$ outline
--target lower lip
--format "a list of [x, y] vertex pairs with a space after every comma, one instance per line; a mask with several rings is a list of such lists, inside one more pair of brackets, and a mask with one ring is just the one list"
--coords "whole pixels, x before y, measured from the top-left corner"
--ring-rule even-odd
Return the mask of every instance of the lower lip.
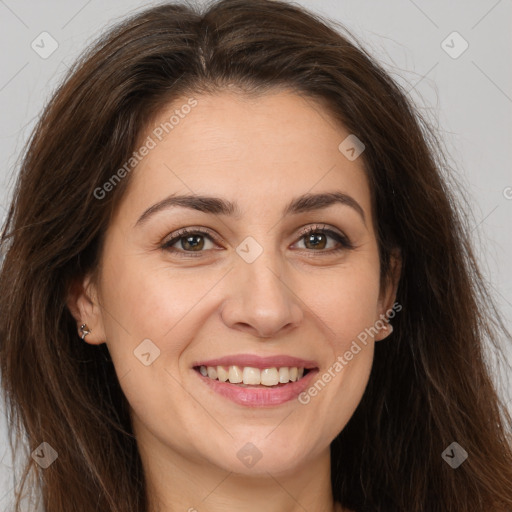
[[276, 406], [287, 402], [297, 398], [301, 393], [307, 389], [314, 376], [318, 373], [317, 369], [309, 371], [306, 375], [299, 380], [294, 382], [290, 382], [284, 386], [263, 388], [261, 387], [243, 387], [227, 382], [223, 382], [205, 377], [199, 371], [194, 370], [200, 379], [214, 391], [224, 397], [238, 404], [251, 407], [261, 407]]

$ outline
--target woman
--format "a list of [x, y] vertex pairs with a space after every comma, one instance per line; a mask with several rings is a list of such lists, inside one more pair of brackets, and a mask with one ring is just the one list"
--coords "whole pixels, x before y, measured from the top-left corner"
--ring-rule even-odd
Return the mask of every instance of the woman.
[[[24, 476], [38, 476], [45, 511], [211, 511], [224, 510], [311, 511], [472, 511], [509, 510], [512, 506], [511, 418], [496, 392], [484, 359], [484, 342], [510, 338], [491, 304], [468, 242], [466, 226], [443, 176], [445, 165], [432, 134], [388, 75], [358, 46], [317, 16], [281, 1], [222, 0], [202, 14], [182, 5], [164, 5], [146, 10], [112, 29], [80, 61], [46, 107], [27, 150], [2, 238], [5, 257], [1, 274], [0, 331], [2, 380], [15, 432], [25, 428], [30, 449]], [[17, 493], [17, 512], [28, 480], [24, 479]]]

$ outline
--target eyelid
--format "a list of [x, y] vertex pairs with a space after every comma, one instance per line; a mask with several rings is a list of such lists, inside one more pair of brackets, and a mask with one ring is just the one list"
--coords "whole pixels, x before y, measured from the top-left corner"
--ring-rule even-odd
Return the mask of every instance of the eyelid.
[[196, 234], [198, 233], [208, 235], [212, 241], [217, 242], [227, 243], [221, 237], [208, 228], [196, 226], [190, 226], [178, 229], [172, 233], [162, 242], [162, 246], [165, 246], [171, 242], [175, 242], [180, 238], [185, 236], [188, 234]]
[[328, 233], [331, 232], [335, 233], [340, 236], [345, 236], [343, 233], [325, 224], [308, 224], [300, 229], [298, 233], [299, 238], [308, 234], [311, 232], [324, 232]]
[[[212, 242], [216, 244], [221, 243], [226, 244], [227, 242], [221, 237], [208, 228], [196, 226], [189, 226], [180, 229], [170, 234], [165, 241], [160, 244], [161, 249], [187, 256], [196, 257], [208, 251], [193, 251], [171, 250], [172, 246], [181, 238], [189, 234], [203, 234], [210, 238]], [[299, 242], [302, 238], [310, 233], [318, 232], [323, 233], [332, 238], [339, 238], [338, 242], [343, 246], [340, 248], [323, 251], [306, 250], [302, 249], [302, 251], [313, 252], [317, 252], [320, 254], [331, 254], [341, 250], [348, 250], [356, 248], [349, 238], [342, 232], [325, 224], [308, 224], [300, 229], [293, 244]]]
[[[309, 224], [300, 230], [298, 234], [298, 241], [302, 238], [310, 233], [317, 233], [315, 232], [323, 233], [331, 237], [339, 240], [345, 250], [354, 249], [356, 248], [356, 246], [347, 235], [343, 232], [326, 224]], [[336, 251], [338, 249], [333, 249], [326, 251], [310, 251], [313, 252], [317, 252], [327, 254], [331, 253]]]

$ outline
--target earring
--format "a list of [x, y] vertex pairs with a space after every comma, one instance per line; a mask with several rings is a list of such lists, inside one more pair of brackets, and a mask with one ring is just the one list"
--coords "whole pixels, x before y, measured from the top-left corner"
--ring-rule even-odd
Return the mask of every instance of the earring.
[[81, 339], [84, 340], [87, 335], [91, 333], [91, 332], [88, 328], [85, 323], [80, 326], [80, 331], [82, 332]]

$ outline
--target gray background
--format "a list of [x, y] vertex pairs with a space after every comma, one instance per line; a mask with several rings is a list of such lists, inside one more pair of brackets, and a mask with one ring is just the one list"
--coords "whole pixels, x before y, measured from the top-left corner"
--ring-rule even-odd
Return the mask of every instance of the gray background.
[[[420, 109], [439, 130], [451, 159], [451, 164], [457, 168], [472, 204], [473, 226], [472, 232], [483, 272], [492, 287], [509, 329], [512, 309], [512, 241], [510, 225], [512, 214], [512, 125], [511, 121], [512, 97], [511, 35], [512, 5], [511, 0], [451, 1], [394, 0], [385, 2], [364, 0], [299, 0], [300, 4], [328, 17], [342, 22], [407, 90]], [[127, 14], [157, 3], [122, 0], [57, 1], [0, 0], [0, 102], [2, 115], [0, 121], [0, 150], [2, 157], [0, 172], [0, 220], [4, 216], [12, 188], [13, 179], [23, 146], [43, 106], [69, 66], [85, 47], [108, 26]], [[4, 414], [0, 408], [0, 510], [7, 510], [11, 502], [14, 479], [11, 456], [8, 449]], [[44, 60], [31, 46], [33, 41], [41, 47], [41, 32], [48, 32], [58, 43], [57, 50]], [[451, 35], [456, 30], [469, 45], [466, 51], [453, 59], [444, 49], [455, 55], [463, 48], [463, 41]], [[511, 407], [512, 387], [509, 383], [500, 390]], [[45, 49], [51, 48], [46, 38]]]

